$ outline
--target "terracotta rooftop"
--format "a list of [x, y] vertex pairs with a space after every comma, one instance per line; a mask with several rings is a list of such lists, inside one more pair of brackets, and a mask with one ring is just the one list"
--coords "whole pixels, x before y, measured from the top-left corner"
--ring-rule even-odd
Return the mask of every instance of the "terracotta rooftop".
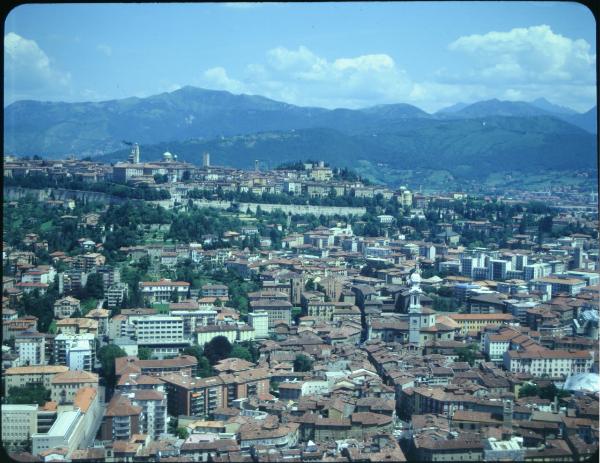
[[97, 374], [81, 370], [70, 370], [60, 373], [56, 374], [51, 380], [52, 385], [53, 384], [78, 383], [83, 382], [93, 382], [97, 384], [99, 382], [99, 378]]
[[74, 406], [80, 408], [83, 413], [86, 413], [94, 399], [96, 398], [97, 394], [97, 388], [85, 387], [79, 389], [76, 393], [73, 402]]
[[119, 394], [115, 394], [112, 398], [107, 407], [105, 414], [105, 416], [111, 417], [116, 416], [136, 416], [141, 414], [143, 408], [132, 405], [132, 404], [128, 397]]

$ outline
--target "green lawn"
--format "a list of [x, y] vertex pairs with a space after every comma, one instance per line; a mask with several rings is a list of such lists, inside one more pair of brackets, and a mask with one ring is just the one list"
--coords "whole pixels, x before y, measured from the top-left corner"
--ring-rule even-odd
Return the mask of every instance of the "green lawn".
[[40, 227], [40, 231], [43, 232], [49, 231], [52, 228], [53, 224], [52, 220], [49, 220], [49, 221], [42, 223]]
[[157, 304], [153, 304], [153, 308], [157, 309], [157, 312], [160, 314], [168, 314], [169, 312], [169, 304], [167, 303], [155, 303]]
[[89, 312], [97, 307], [98, 301], [98, 300], [94, 298], [90, 298], [81, 302], [81, 312], [84, 317], [88, 312]]

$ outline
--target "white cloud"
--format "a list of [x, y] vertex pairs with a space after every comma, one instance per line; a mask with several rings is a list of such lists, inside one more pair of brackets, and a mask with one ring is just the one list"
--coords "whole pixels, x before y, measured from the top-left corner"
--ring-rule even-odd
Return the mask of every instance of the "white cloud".
[[103, 44], [98, 44], [96, 48], [98, 51], [108, 57], [112, 56], [112, 49], [109, 45]]
[[449, 45], [450, 50], [464, 53], [473, 58], [473, 68], [469, 78], [487, 81], [536, 82], [544, 83], [557, 82], [576, 82], [595, 83], [595, 65], [596, 59], [588, 43], [581, 39], [574, 40], [555, 33], [546, 24], [527, 28], [516, 28], [506, 32], [491, 32], [481, 35], [473, 35], [460, 37]]
[[204, 86], [239, 93], [257, 94], [293, 104], [308, 106], [359, 108], [379, 104], [403, 102], [416, 105], [429, 112], [460, 102], [470, 103], [491, 98], [528, 101], [544, 97], [557, 104], [568, 106], [580, 111], [587, 110], [595, 103], [596, 94], [595, 58], [588, 43], [583, 40], [576, 40], [554, 33], [549, 26], [544, 25], [461, 37], [449, 44], [448, 48], [451, 53], [464, 55], [462, 60], [455, 60], [451, 70], [443, 67], [424, 79], [416, 79], [399, 67], [392, 56], [384, 53], [374, 53], [357, 56], [328, 58], [302, 45], [296, 48], [276, 47], [267, 51], [263, 62], [247, 63], [238, 76], [221, 66], [205, 70], [199, 83]]
[[4, 36], [4, 51], [5, 73], [4, 81], [5, 89], [5, 98], [7, 102], [25, 98], [46, 98], [59, 91], [64, 92], [70, 84], [71, 77], [69, 73], [58, 70], [46, 54], [34, 40], [27, 39], [13, 32], [10, 32]]
[[205, 81], [211, 83], [216, 86], [216, 88], [234, 93], [242, 93], [246, 91], [246, 86], [240, 81], [231, 78], [227, 75], [227, 71], [222, 67], [215, 67], [204, 71], [203, 76]]
[[264, 95], [276, 99], [299, 105], [315, 105], [327, 107], [345, 107], [352, 108], [369, 106], [382, 103], [401, 101], [410, 92], [411, 84], [405, 72], [397, 67], [393, 59], [387, 54], [374, 54], [330, 60], [318, 55], [303, 45], [294, 50], [280, 46], [267, 51], [264, 63], [253, 63], [246, 65], [241, 80], [230, 77], [225, 69], [221, 67], [211, 68], [203, 73], [202, 84], [234, 92], [244, 92]]

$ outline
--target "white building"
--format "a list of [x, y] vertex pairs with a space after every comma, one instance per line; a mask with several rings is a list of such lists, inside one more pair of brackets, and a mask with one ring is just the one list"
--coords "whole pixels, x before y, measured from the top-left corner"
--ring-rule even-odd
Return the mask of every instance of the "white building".
[[93, 357], [93, 349], [88, 340], [77, 340], [71, 344], [67, 352], [67, 365], [70, 370], [78, 370], [91, 371], [93, 367], [92, 361]]
[[105, 294], [107, 300], [107, 304], [108, 308], [114, 308], [119, 306], [123, 300], [128, 294], [128, 285], [122, 282], [118, 282], [111, 285], [107, 290]]
[[23, 442], [28, 440], [33, 434], [37, 432], [37, 417], [38, 405], [28, 405], [20, 404], [10, 405], [4, 404], [1, 407], [2, 421], [2, 442], [4, 447], [10, 447], [14, 445], [19, 445]]
[[[66, 333], [62, 333], [56, 336], [54, 346], [54, 358], [57, 365], [69, 365], [70, 358], [69, 353], [74, 348], [74, 354], [72, 358], [73, 362], [78, 363], [82, 362], [88, 368], [83, 368], [87, 371], [91, 371], [95, 362], [95, 350], [96, 338], [94, 334], [90, 333], [76, 334]], [[84, 359], [89, 355], [88, 361]]]
[[570, 351], [566, 350], [534, 349], [531, 350], [519, 351], [510, 350], [504, 353], [503, 360], [504, 368], [511, 372], [523, 372], [539, 377], [546, 375], [553, 378], [560, 377], [565, 377], [571, 374], [590, 372], [592, 368], [594, 359], [593, 352], [589, 351]]
[[269, 314], [264, 311], [256, 311], [248, 314], [248, 319], [249, 325], [255, 330], [255, 339], [265, 339], [269, 337]]
[[47, 433], [36, 433], [32, 435], [32, 454], [36, 455], [48, 449], [63, 447], [73, 450], [77, 449], [82, 441], [84, 432], [83, 425], [83, 415], [80, 410], [72, 410], [59, 413], [54, 423]]
[[506, 440], [499, 440], [493, 437], [490, 437], [484, 440], [484, 461], [524, 461], [525, 451], [523, 444], [523, 437], [518, 436], [514, 436]]
[[27, 366], [42, 365], [46, 364], [45, 353], [45, 338], [44, 334], [36, 332], [27, 331], [17, 335], [15, 335], [15, 349], [19, 355], [18, 364], [17, 366]]
[[163, 392], [152, 389], [139, 389], [134, 392], [129, 394], [132, 404], [141, 407], [143, 411], [141, 415], [140, 423], [141, 427], [140, 432], [150, 435], [154, 439], [158, 439], [160, 435], [167, 432], [167, 399]]
[[172, 281], [168, 279], [164, 279], [156, 282], [140, 282], [139, 286], [143, 296], [150, 303], [166, 303], [171, 302], [174, 298], [178, 301], [180, 301], [187, 298], [189, 292], [190, 284], [189, 282]]
[[166, 315], [144, 315], [140, 316], [130, 316], [129, 321], [135, 328], [135, 335], [139, 345], [148, 345], [170, 343], [181, 343], [185, 341], [184, 336], [184, 322], [182, 317]]
[[68, 296], [56, 301], [54, 305], [54, 312], [55, 318], [68, 318], [72, 316], [76, 311], [80, 311], [80, 300], [74, 297]]

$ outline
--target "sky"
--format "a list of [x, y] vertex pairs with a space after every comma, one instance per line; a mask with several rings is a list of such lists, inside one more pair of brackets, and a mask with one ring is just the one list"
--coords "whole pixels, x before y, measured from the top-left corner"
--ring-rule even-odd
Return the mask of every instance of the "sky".
[[582, 4], [563, 2], [354, 2], [350, 3], [114, 4], [36, 4], [18, 6], [6, 16], [4, 32], [4, 106], [20, 99], [49, 101], [96, 101], [146, 96], [173, 91], [186, 85], [262, 96], [302, 106], [359, 108], [391, 103], [409, 103], [431, 112], [459, 102], [466, 103], [489, 99], [529, 101], [540, 98], [584, 112], [596, 104], [596, 27], [594, 15]]

